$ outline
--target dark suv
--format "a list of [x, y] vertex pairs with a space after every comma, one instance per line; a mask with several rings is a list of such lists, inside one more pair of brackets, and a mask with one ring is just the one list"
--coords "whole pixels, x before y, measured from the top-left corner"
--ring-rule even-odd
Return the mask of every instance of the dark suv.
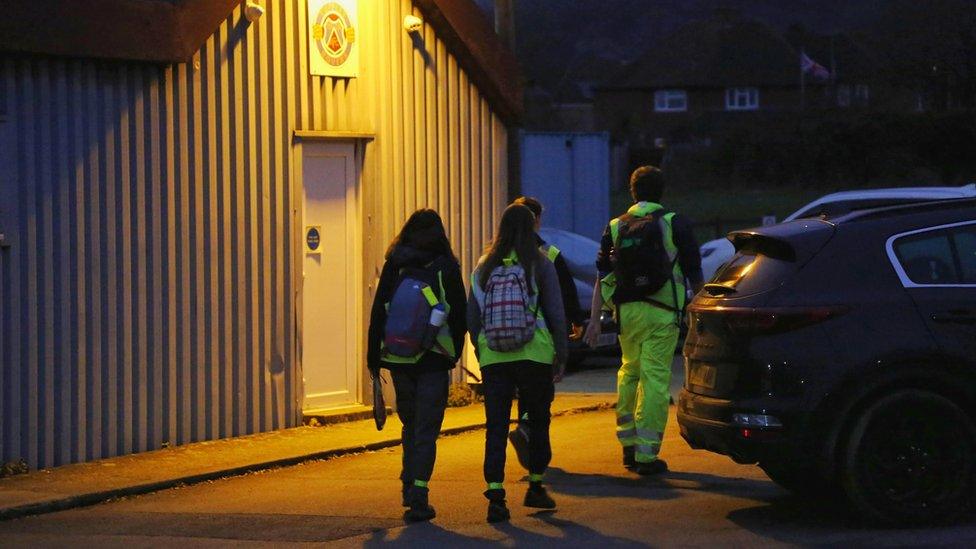
[[921, 524], [951, 520], [966, 509], [973, 494], [976, 449], [976, 200], [966, 199], [885, 208], [851, 213], [835, 219], [809, 219], [730, 234], [737, 252], [695, 298], [689, 308], [689, 332], [683, 349], [686, 379], [677, 410], [681, 433], [691, 446], [728, 455], [739, 463], [757, 463], [776, 483], [799, 493], [824, 495], [845, 494], [858, 511], [872, 520], [892, 524]]

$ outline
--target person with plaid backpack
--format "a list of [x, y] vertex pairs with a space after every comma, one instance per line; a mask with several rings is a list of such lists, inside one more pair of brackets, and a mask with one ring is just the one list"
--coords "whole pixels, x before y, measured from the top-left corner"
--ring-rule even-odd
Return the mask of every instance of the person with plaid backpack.
[[500, 522], [510, 518], [503, 485], [508, 431], [513, 399], [516, 389], [529, 418], [531, 431], [529, 454], [529, 487], [524, 500], [526, 507], [554, 509], [555, 503], [542, 485], [542, 479], [551, 459], [549, 432], [554, 386], [563, 376], [567, 352], [567, 327], [558, 278], [552, 263], [538, 249], [535, 231], [535, 215], [524, 205], [512, 204], [503, 213], [497, 233], [472, 275], [467, 314], [467, 326], [482, 372], [486, 414], [486, 441], [484, 473], [487, 484], [488, 522]]

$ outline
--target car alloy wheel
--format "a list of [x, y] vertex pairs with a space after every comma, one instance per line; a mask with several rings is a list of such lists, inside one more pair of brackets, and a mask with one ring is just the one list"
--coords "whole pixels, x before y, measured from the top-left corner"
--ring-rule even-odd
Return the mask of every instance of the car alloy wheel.
[[842, 478], [845, 490], [855, 507], [867, 518], [875, 522], [899, 526], [931, 524], [951, 521], [967, 510], [972, 491], [973, 468], [976, 451], [972, 422], [959, 406], [943, 396], [927, 391], [903, 390], [880, 399], [868, 407], [856, 421], [849, 435], [843, 462]]

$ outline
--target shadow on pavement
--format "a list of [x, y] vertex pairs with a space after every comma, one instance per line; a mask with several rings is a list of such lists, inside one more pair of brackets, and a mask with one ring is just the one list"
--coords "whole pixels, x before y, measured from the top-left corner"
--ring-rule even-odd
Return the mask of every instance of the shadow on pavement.
[[539, 511], [528, 516], [561, 530], [559, 534], [551, 536], [526, 530], [507, 522], [491, 525], [498, 531], [503, 533], [518, 544], [543, 547], [547, 544], [560, 543], [572, 538], [574, 544], [580, 544], [590, 546], [607, 546], [611, 547], [624, 546], [633, 546], [635, 541], [606, 535], [591, 528], [572, 521], [561, 519], [556, 516], [556, 511]]
[[786, 543], [829, 543], [836, 537], [838, 532], [846, 532], [847, 536], [873, 543], [907, 545], [942, 543], [952, 539], [957, 543], [964, 539], [973, 540], [976, 535], [972, 528], [976, 525], [976, 517], [971, 515], [955, 526], [925, 529], [881, 529], [859, 520], [843, 499], [831, 500], [806, 499], [796, 495], [786, 494], [762, 505], [731, 511], [726, 518], [741, 528], [762, 536]]
[[[498, 544], [483, 538], [468, 536], [448, 530], [432, 522], [424, 522], [407, 525], [402, 528], [382, 529], [375, 530], [370, 537], [364, 541], [363, 547], [379, 547], [391, 545], [413, 547], [453, 547], [457, 546], [472, 547], [494, 547]], [[390, 537], [394, 531], [397, 535]]]
[[649, 477], [641, 477], [632, 473], [622, 476], [588, 473], [575, 473], [554, 467], [547, 470], [547, 485], [553, 492], [585, 497], [635, 497], [643, 499], [666, 500], [680, 497], [679, 490], [705, 491], [742, 498], [746, 497], [760, 501], [767, 501], [781, 495], [782, 491], [770, 482], [758, 480], [718, 476], [705, 473], [672, 471], [659, 476]]

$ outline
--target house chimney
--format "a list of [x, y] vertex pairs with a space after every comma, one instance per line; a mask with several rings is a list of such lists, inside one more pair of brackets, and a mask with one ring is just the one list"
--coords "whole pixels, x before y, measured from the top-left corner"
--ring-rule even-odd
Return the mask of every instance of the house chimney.
[[515, 33], [514, 0], [495, 0], [495, 21], [496, 31], [504, 44], [513, 52], [515, 51]]

